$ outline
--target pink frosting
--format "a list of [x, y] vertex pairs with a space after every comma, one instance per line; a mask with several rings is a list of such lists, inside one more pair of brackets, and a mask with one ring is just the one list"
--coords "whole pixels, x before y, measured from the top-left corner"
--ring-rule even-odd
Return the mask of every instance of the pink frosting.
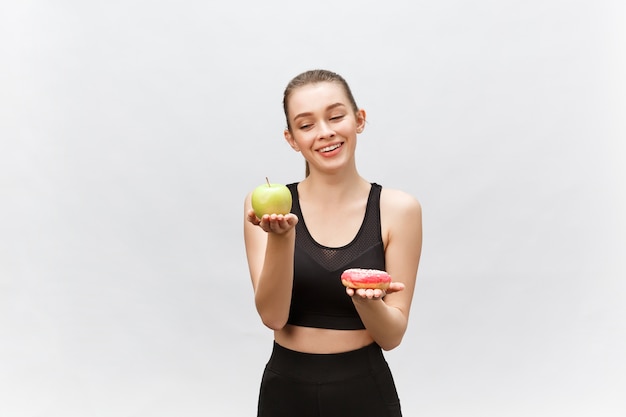
[[344, 271], [341, 276], [341, 279], [347, 281], [365, 283], [370, 283], [391, 282], [391, 276], [384, 271], [373, 269], [369, 269], [353, 268]]

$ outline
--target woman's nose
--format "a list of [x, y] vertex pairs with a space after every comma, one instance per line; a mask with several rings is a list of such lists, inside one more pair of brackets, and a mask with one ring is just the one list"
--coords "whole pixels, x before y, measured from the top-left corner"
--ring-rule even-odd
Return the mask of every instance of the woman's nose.
[[318, 138], [324, 139], [325, 138], [331, 138], [335, 136], [335, 132], [334, 131], [329, 124], [325, 122], [322, 122], [318, 124]]

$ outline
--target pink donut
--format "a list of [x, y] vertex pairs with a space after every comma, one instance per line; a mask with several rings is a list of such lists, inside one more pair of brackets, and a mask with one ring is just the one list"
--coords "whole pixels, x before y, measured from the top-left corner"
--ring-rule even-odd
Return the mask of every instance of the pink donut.
[[373, 269], [350, 268], [344, 271], [341, 276], [342, 284], [347, 287], [356, 289], [360, 288], [371, 289], [379, 289], [386, 290], [389, 286], [391, 282], [391, 276], [384, 271]]

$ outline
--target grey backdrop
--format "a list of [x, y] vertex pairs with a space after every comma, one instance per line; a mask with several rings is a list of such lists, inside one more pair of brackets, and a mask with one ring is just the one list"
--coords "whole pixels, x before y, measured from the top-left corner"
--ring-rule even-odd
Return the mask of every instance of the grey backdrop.
[[284, 183], [303, 178], [303, 160], [283, 142], [282, 90], [292, 75], [321, 66], [345, 75], [370, 120], [358, 148], [359, 168], [368, 179], [410, 192], [423, 203], [424, 248], [409, 329], [402, 345], [388, 355], [407, 416], [622, 416], [626, 414], [625, 251], [625, 202], [626, 74], [625, 9], [623, 1], [488, 1], [282, 2], [122, 1], [2, 1], [0, 5], [0, 416], [153, 416], [253, 416], [259, 380], [271, 347], [271, 332], [263, 327], [255, 313], [242, 240], [243, 196], [266, 177]]

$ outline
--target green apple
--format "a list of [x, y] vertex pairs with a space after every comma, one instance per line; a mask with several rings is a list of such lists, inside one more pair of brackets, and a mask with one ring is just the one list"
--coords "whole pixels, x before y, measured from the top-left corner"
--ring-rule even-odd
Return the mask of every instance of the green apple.
[[252, 207], [257, 217], [260, 218], [266, 214], [287, 214], [290, 212], [292, 205], [292, 196], [288, 187], [282, 184], [278, 184], [270, 183], [266, 177], [266, 183], [258, 186], [252, 191], [251, 200]]

